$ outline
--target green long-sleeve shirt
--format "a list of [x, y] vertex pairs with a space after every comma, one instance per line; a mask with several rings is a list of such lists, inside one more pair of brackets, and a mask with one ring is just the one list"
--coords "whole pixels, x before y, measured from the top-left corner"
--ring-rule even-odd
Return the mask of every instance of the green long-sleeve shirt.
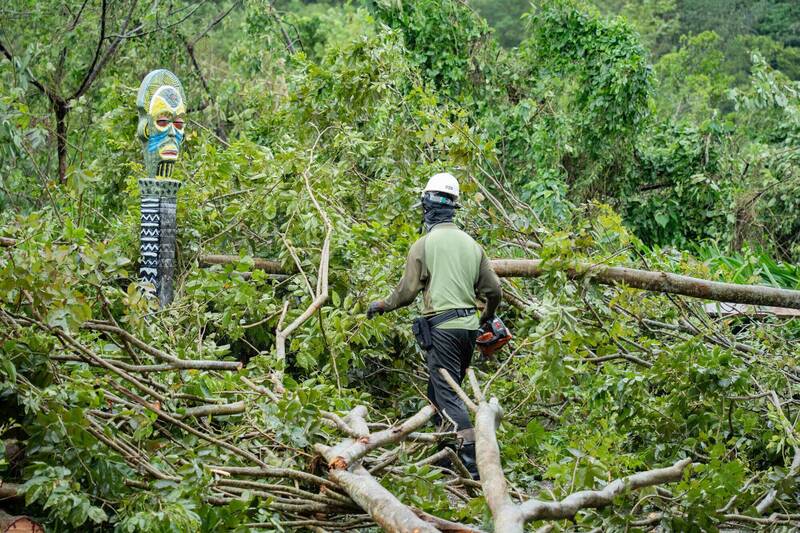
[[[502, 296], [500, 282], [482, 248], [471, 237], [451, 223], [442, 223], [435, 226], [412, 245], [409, 251], [403, 277], [391, 296], [385, 302], [385, 310], [389, 311], [412, 304], [419, 292], [423, 290], [423, 315], [428, 316], [438, 314], [446, 310], [476, 307], [476, 297], [486, 301], [485, 316], [493, 316]], [[443, 329], [479, 329], [479, 320], [476, 314], [471, 316], [453, 319], [436, 326]]]

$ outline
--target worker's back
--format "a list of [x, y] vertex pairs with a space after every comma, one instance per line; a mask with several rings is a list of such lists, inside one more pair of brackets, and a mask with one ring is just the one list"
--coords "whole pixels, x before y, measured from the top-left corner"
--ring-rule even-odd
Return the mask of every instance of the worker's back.
[[[429, 275], [424, 293], [424, 311], [426, 315], [435, 314], [451, 309], [475, 308], [476, 304], [475, 286], [478, 279], [482, 255], [481, 247], [467, 234], [451, 223], [435, 225], [425, 237], [424, 248], [424, 262]], [[470, 319], [470, 326], [478, 327], [471, 323], [478, 322]]]

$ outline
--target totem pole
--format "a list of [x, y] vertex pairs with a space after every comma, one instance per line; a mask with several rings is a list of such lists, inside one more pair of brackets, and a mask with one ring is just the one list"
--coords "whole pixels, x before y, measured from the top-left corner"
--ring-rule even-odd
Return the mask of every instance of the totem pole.
[[175, 265], [176, 221], [176, 209], [177, 193], [182, 183], [171, 178], [184, 136], [184, 116], [186, 112], [185, 94], [179, 79], [170, 71], [161, 69], [150, 72], [141, 83], [137, 96], [137, 105], [139, 116], [137, 132], [142, 144], [147, 177], [139, 180], [141, 208], [140, 276], [143, 282], [151, 283], [162, 307], [168, 305], [173, 300], [173, 278]]

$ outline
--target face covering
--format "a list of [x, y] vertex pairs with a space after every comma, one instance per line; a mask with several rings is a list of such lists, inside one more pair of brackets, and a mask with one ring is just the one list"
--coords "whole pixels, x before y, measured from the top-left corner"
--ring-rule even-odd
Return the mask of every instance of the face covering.
[[424, 227], [426, 232], [430, 231], [435, 225], [442, 223], [452, 222], [455, 214], [456, 204], [453, 200], [444, 196], [427, 194], [422, 198], [423, 218]]

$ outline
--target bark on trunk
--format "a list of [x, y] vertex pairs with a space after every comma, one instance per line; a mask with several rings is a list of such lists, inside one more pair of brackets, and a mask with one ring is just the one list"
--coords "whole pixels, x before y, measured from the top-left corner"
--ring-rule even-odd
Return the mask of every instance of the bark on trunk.
[[406, 506], [387, 490], [360, 465], [356, 465], [352, 472], [345, 470], [331, 470], [329, 476], [334, 481], [363, 509], [368, 512], [375, 522], [386, 531], [401, 533], [437, 533], [437, 529], [418, 517]]
[[67, 124], [66, 122], [68, 110], [67, 104], [62, 101], [56, 101], [53, 103], [56, 122], [56, 133], [58, 164], [58, 171], [60, 182], [63, 183], [66, 181], [67, 164]]
[[442, 533], [486, 533], [481, 530], [464, 524], [452, 522], [429, 514], [419, 509], [411, 508], [414, 513], [423, 520], [429, 523]]
[[498, 443], [496, 437], [496, 431], [502, 418], [503, 411], [496, 399], [492, 398], [490, 402], [481, 402], [475, 417], [476, 457], [485, 499], [494, 519], [495, 531], [506, 533], [522, 533], [524, 529], [524, 523], [518, 507], [511, 499], [501, 464], [501, 457]]
[[367, 411], [364, 406], [357, 406], [343, 419], [337, 416], [338, 420], [347, 427], [346, 433], [350, 435], [361, 435], [358, 439], [348, 438], [331, 447], [320, 444], [315, 445], [316, 451], [325, 458], [329, 466], [329, 478], [342, 489], [386, 531], [404, 533], [436, 533], [437, 529], [417, 516], [413, 511], [382, 486], [359, 462], [366, 453], [381, 446], [402, 441], [412, 432], [430, 419], [434, 411], [431, 405], [427, 405], [415, 415], [398, 425], [370, 435], [365, 418]]
[[176, 417], [179, 418], [201, 417], [211, 415], [229, 415], [240, 414], [244, 412], [246, 406], [244, 401], [234, 402], [235, 403], [204, 405], [187, 408], [183, 414]]
[[623, 478], [616, 479], [600, 490], [585, 490], [574, 493], [559, 501], [543, 501], [532, 499], [520, 504], [520, 508], [524, 521], [573, 519], [579, 510], [590, 508], [600, 508], [610, 505], [617, 496], [646, 487], [680, 481], [684, 475], [684, 471], [691, 463], [691, 459], [684, 459], [668, 467], [642, 472]]
[[22, 496], [20, 493], [20, 485], [15, 483], [10, 483], [0, 480], [0, 500], [6, 499], [17, 498]]
[[[645, 290], [668, 293], [724, 302], [783, 307], [800, 309], [800, 291], [789, 290], [763, 286], [743, 285], [711, 281], [665, 272], [640, 270], [624, 267], [609, 267], [598, 265], [581, 264], [577, 267], [565, 270], [570, 279], [580, 279], [587, 276], [604, 285], [624, 285]], [[491, 261], [492, 266], [499, 277], [537, 277], [544, 273], [541, 260], [520, 260], [504, 259]]]
[[39, 524], [27, 517], [23, 516], [12, 516], [0, 510], [0, 533], [44, 533], [44, 528]]
[[[254, 268], [265, 271], [270, 274], [291, 274], [292, 272], [288, 269], [283, 267], [280, 262], [258, 258], [254, 258]], [[201, 255], [199, 258], [200, 265], [205, 267], [218, 264], [222, 265], [227, 264], [238, 263], [241, 257], [229, 255]]]

